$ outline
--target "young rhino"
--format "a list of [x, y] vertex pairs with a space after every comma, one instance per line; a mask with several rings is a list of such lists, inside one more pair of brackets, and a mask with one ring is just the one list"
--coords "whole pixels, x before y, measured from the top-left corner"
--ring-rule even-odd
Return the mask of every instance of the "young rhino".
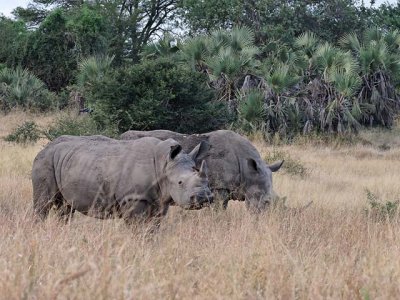
[[[58, 208], [59, 217], [72, 216], [74, 211], [99, 218], [119, 217], [129, 221], [136, 219], [146, 219], [164, 216], [170, 204], [175, 204], [187, 209], [200, 209], [213, 201], [213, 196], [208, 186], [206, 162], [202, 160], [208, 150], [208, 145], [204, 142], [199, 144], [188, 154], [184, 153], [180, 144], [173, 139], [161, 140], [149, 137], [133, 141], [119, 141], [100, 136], [83, 137], [67, 136], [61, 136], [46, 146], [35, 158], [32, 171], [33, 195], [33, 205], [35, 213], [44, 220], [52, 207]], [[195, 162], [201, 166], [198, 170]]]
[[272, 172], [278, 171], [284, 162], [280, 161], [271, 165], [267, 165], [260, 156], [258, 152], [248, 139], [230, 130], [220, 130], [202, 134], [186, 135], [166, 130], [156, 130], [152, 131], [128, 131], [122, 134], [120, 138], [124, 140], [133, 140], [148, 136], [154, 137], [164, 140], [172, 138], [178, 141], [182, 146], [184, 150], [191, 148], [195, 144], [206, 141], [211, 146], [205, 159], [209, 167], [209, 178], [211, 189], [220, 201], [225, 209], [230, 199], [245, 201], [247, 208], [257, 212], [265, 210], [274, 198], [276, 196], [272, 187]]

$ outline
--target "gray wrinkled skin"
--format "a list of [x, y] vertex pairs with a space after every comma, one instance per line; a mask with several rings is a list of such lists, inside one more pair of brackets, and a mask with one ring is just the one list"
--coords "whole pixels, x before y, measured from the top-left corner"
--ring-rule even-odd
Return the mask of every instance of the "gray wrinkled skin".
[[196, 169], [196, 161], [202, 158], [209, 147], [204, 142], [199, 144], [188, 154], [182, 151], [182, 147], [173, 139], [161, 140], [149, 137], [133, 141], [120, 141], [101, 136], [80, 137], [70, 136], [61, 136], [46, 146], [35, 158], [32, 171], [33, 195], [34, 212], [44, 220], [52, 207], [56, 207], [60, 216], [70, 216], [75, 210], [85, 214], [99, 218], [119, 217], [129, 221], [136, 218], [148, 220], [149, 218], [166, 215], [169, 205], [175, 204], [187, 209], [198, 209], [206, 205], [214, 199], [208, 185], [206, 161], [199, 161], [200, 169]]
[[164, 140], [172, 138], [178, 141], [182, 146], [185, 151], [201, 141], [207, 141], [211, 147], [205, 159], [209, 168], [209, 178], [211, 190], [223, 201], [223, 206], [226, 208], [229, 199], [241, 200], [245, 200], [247, 208], [253, 211], [261, 211], [265, 210], [275, 196], [272, 186], [272, 172], [278, 171], [284, 161], [278, 162], [272, 165], [268, 165], [263, 161], [258, 152], [248, 139], [232, 131], [226, 130], [220, 130], [204, 134], [186, 135], [165, 130], [157, 130], [153, 131], [128, 131], [121, 135], [120, 139], [127, 140], [133, 140], [147, 136], [155, 137]]

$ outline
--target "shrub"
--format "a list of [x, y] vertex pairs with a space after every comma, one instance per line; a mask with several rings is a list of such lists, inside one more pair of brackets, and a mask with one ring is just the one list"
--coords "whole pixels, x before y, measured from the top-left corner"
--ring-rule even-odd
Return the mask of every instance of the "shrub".
[[105, 130], [101, 130], [97, 125], [95, 121], [89, 116], [80, 116], [64, 115], [56, 120], [51, 126], [44, 131], [44, 135], [50, 140], [53, 140], [58, 137], [62, 135], [73, 135], [77, 136], [94, 135], [98, 135], [115, 136], [116, 134], [115, 130], [110, 126]]
[[309, 171], [308, 170], [302, 163], [301, 161], [294, 159], [288, 154], [282, 151], [274, 150], [265, 156], [264, 157], [264, 161], [267, 163], [271, 163], [278, 160], [284, 160], [284, 164], [282, 166], [283, 170], [289, 174], [292, 175], [303, 177], [307, 176]]
[[7, 111], [12, 108], [19, 107], [28, 108], [33, 110], [44, 111], [48, 110], [54, 107], [55, 99], [56, 98], [54, 94], [48, 91], [44, 83], [33, 74], [27, 70], [18, 68], [14, 70], [5, 68], [0, 73], [0, 110]]
[[253, 131], [258, 129], [262, 127], [265, 120], [266, 112], [264, 106], [264, 100], [265, 96], [263, 91], [256, 89], [251, 89], [251, 90], [244, 92], [238, 94], [239, 102], [238, 110], [239, 116], [239, 122], [245, 131]]
[[84, 96], [90, 105], [94, 107], [94, 119], [101, 128], [105, 128], [111, 124], [117, 124], [118, 130], [122, 132], [131, 129], [143, 130], [160, 129], [167, 129], [185, 133], [210, 131], [221, 127], [229, 121], [230, 117], [224, 103], [213, 102], [214, 94], [211, 89], [207, 87], [205, 75], [193, 71], [183, 65], [172, 61], [167, 58], [160, 58], [153, 60], [145, 60], [139, 64], [124, 68], [117, 69], [94, 82], [91, 86], [86, 88]]
[[4, 139], [9, 142], [14, 142], [20, 144], [36, 143], [42, 136], [42, 133], [39, 127], [35, 122], [31, 121], [27, 121], [13, 130], [10, 134], [5, 137]]
[[378, 198], [378, 196], [373, 193], [369, 190], [365, 189], [366, 194], [369, 207], [365, 208], [365, 212], [368, 216], [377, 221], [382, 221], [391, 220], [398, 216], [399, 208], [399, 200], [395, 201], [388, 201], [384, 202]]

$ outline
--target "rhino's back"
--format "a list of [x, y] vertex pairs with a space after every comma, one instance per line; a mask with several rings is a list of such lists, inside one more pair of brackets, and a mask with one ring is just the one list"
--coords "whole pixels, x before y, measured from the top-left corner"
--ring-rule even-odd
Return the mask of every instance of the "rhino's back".
[[230, 130], [219, 130], [204, 134], [209, 137], [209, 142], [214, 149], [220, 150], [221, 157], [224, 154], [228, 155], [232, 154], [239, 160], [251, 158], [257, 161], [261, 160], [260, 154], [250, 141], [245, 137], [241, 135]]
[[32, 174], [33, 178], [42, 176], [41, 171], [44, 165], [52, 165], [55, 181], [64, 198], [79, 211], [83, 211], [89, 208], [92, 204], [93, 199], [108, 201], [112, 198], [118, 199], [129, 193], [145, 193], [147, 188], [155, 179], [153, 163], [154, 157], [153, 149], [160, 140], [149, 138], [134, 141], [120, 141], [99, 136], [84, 137], [62, 136], [52, 142], [40, 153], [35, 161]]
[[170, 138], [174, 139], [181, 145], [183, 149], [186, 153], [190, 153], [201, 141], [207, 141], [209, 137], [205, 134], [196, 134], [188, 135], [175, 132], [167, 130], [140, 131], [131, 130], [124, 133], [120, 136], [121, 140], [136, 140], [145, 137], [153, 137], [164, 141]]

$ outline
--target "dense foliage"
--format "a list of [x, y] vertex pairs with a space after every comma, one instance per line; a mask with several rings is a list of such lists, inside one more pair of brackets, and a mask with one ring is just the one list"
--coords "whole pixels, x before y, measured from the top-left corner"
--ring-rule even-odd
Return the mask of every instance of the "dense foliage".
[[55, 95], [47, 89], [44, 83], [28, 70], [19, 68], [13, 70], [6, 68], [0, 71], [0, 109], [4, 111], [8, 111], [13, 108], [19, 107], [20, 108], [27, 108], [39, 111], [44, 111], [49, 109], [54, 106]]
[[119, 131], [124, 131], [131, 128], [140, 130], [162, 128], [184, 132], [203, 131], [212, 130], [222, 126], [229, 120], [224, 103], [212, 102], [214, 93], [205, 83], [204, 74], [193, 72], [187, 67], [181, 64], [177, 64], [170, 60], [161, 58], [154, 60], [146, 60], [139, 64], [112, 70], [105, 76], [94, 82], [87, 94], [87, 100], [94, 109], [93, 117], [100, 124], [104, 126], [111, 124], [118, 124]]
[[400, 4], [374, 7], [363, 1], [348, 0], [330, 1], [284, 1], [268, 0], [248, 1], [226, 0], [222, 1], [162, 0], [108, 1], [35, 0], [26, 8], [17, 8], [14, 12], [16, 20], [0, 17], [0, 100], [0, 109], [5, 112], [16, 107], [39, 110], [69, 107], [92, 112], [88, 118], [92, 131], [140, 129], [167, 129], [185, 132], [201, 132], [235, 125], [246, 131], [261, 130], [290, 137], [296, 134], [314, 132], [340, 133], [357, 130], [363, 126], [392, 126], [399, 112], [400, 64]]

